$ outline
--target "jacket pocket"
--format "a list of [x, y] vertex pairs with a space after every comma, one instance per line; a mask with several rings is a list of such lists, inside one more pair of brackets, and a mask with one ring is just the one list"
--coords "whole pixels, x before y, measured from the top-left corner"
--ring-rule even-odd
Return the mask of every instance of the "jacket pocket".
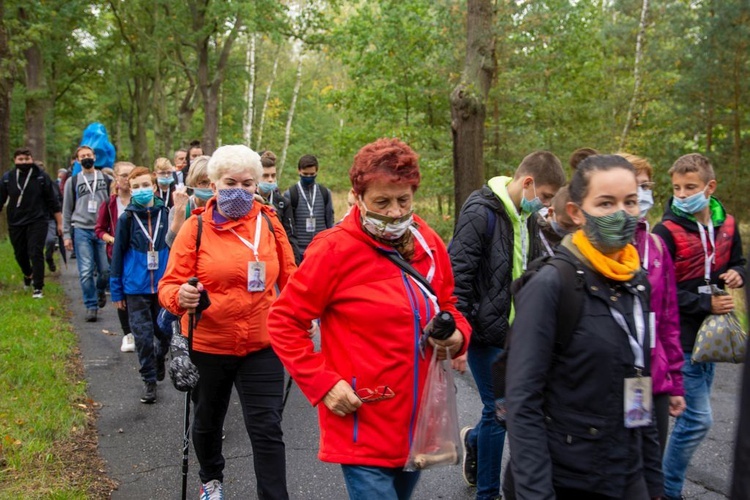
[[549, 451], [556, 475], [560, 471], [563, 475], [590, 476], [596, 469], [606, 425], [606, 417], [560, 409], [555, 409], [546, 412], [545, 419], [547, 431]]

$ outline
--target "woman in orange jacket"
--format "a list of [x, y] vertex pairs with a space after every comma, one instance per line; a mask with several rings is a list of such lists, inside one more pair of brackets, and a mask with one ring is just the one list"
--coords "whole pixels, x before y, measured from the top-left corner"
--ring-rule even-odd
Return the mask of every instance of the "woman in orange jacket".
[[[158, 286], [160, 303], [173, 314], [182, 315], [182, 332], [188, 332], [188, 310], [197, 308], [201, 290], [207, 291], [211, 304], [202, 313], [195, 327], [191, 353], [184, 337], [176, 335], [177, 343], [173, 341], [170, 373], [177, 388], [182, 390], [193, 389], [193, 443], [200, 466], [201, 498], [221, 498], [223, 487], [222, 427], [233, 385], [236, 387], [253, 450], [258, 498], [286, 499], [285, 449], [282, 437], [281, 416], [284, 375], [282, 363], [271, 348], [266, 321], [269, 308], [276, 296], [275, 285], [283, 289], [296, 267], [292, 250], [283, 227], [272, 209], [254, 201], [254, 193], [263, 174], [259, 156], [246, 146], [221, 146], [211, 158], [207, 166], [215, 196], [209, 200], [204, 210], [199, 209], [184, 224], [173, 243], [165, 275]], [[198, 277], [197, 288], [188, 284], [190, 277]]]
[[[302, 264], [271, 309], [269, 325], [273, 347], [306, 397], [319, 408], [321, 460], [341, 464], [350, 498], [409, 498], [420, 473], [404, 471], [413, 435], [432, 350], [438, 346], [438, 358], [445, 358], [446, 348], [453, 357], [461, 354], [468, 344], [470, 326], [455, 308], [454, 281], [447, 251], [440, 237], [420, 218], [413, 214], [412, 201], [420, 180], [417, 156], [407, 145], [396, 139], [381, 139], [360, 149], [349, 173], [357, 203], [340, 224], [317, 235], [306, 251]], [[445, 341], [430, 339], [424, 344], [423, 327], [440, 311], [452, 312], [458, 327]], [[402, 257], [431, 284], [429, 288], [386, 257], [383, 252]], [[321, 318], [321, 352], [316, 352], [307, 331], [312, 319]]]

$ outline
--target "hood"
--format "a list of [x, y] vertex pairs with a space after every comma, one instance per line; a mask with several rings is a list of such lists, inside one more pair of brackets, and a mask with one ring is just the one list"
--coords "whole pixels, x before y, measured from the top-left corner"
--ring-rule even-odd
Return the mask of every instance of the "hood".
[[487, 182], [487, 185], [502, 203], [507, 214], [515, 221], [521, 222], [521, 216], [517, 208], [511, 199], [507, 189], [508, 184], [513, 180], [511, 177], [503, 176], [499, 176], [491, 179]]

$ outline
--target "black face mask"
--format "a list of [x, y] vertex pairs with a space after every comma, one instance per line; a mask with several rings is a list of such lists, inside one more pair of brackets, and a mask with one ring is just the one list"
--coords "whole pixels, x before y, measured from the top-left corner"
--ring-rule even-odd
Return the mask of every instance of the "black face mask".
[[25, 173], [29, 171], [34, 165], [33, 163], [26, 163], [24, 164], [15, 164], [15, 167], [19, 169], [21, 171]]
[[87, 169], [94, 167], [94, 159], [90, 158], [85, 158], [81, 160], [80, 159], [80, 163], [82, 167], [82, 168]]

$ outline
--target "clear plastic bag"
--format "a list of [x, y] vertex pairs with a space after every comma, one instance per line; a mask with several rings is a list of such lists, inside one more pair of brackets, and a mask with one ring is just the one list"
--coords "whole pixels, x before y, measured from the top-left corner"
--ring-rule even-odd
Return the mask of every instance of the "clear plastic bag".
[[415, 471], [440, 466], [457, 464], [460, 456], [458, 418], [456, 395], [456, 390], [451, 365], [450, 354], [447, 360], [437, 361], [437, 352], [435, 348], [428, 372], [414, 435], [408, 459], [404, 469], [408, 471]]

